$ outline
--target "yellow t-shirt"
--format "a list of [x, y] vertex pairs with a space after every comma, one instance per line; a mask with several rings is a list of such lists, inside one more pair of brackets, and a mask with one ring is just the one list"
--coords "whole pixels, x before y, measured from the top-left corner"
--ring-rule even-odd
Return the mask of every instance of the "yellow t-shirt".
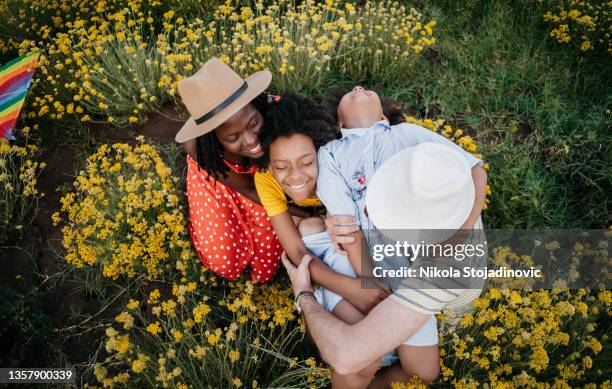
[[300, 202], [294, 201], [287, 196], [280, 185], [269, 171], [262, 172], [258, 171], [254, 177], [255, 186], [262, 205], [270, 218], [288, 210], [288, 203], [291, 202], [302, 207], [313, 207], [322, 206], [321, 201], [317, 198], [310, 198]]

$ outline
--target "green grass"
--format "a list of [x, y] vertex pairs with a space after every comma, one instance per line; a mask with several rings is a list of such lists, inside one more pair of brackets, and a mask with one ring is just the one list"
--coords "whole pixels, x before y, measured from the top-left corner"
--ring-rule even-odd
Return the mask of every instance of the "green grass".
[[[44, 302], [49, 298], [49, 290], [37, 272], [35, 260], [30, 250], [11, 246], [0, 246], [0, 262], [3, 266], [4, 272], [0, 285], [0, 346], [3, 351], [0, 355], [0, 366], [44, 366], [55, 361], [53, 351], [57, 342], [52, 331], [53, 325], [52, 321], [53, 315], [45, 306]], [[19, 273], [19, 278], [15, 278], [15, 273]]]
[[489, 177], [493, 192], [486, 222], [490, 227], [576, 227], [607, 228], [610, 224], [611, 151], [612, 89], [609, 72], [612, 62], [607, 55], [583, 57], [568, 48], [558, 46], [547, 37], [548, 30], [541, 17], [545, 7], [521, 2], [489, 1], [472, 1], [456, 2], [441, 0], [428, 2], [425, 13], [437, 20], [438, 46], [414, 68], [413, 84], [390, 86], [387, 94], [396, 96], [407, 105], [449, 120], [461, 128], [474, 132], [491, 166]]

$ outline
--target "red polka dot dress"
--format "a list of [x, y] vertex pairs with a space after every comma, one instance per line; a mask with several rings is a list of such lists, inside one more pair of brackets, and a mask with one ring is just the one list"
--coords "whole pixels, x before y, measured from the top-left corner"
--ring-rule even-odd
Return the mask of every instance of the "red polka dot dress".
[[252, 279], [261, 282], [267, 282], [273, 278], [280, 266], [282, 249], [274, 231], [270, 220], [262, 206], [218, 181], [207, 180], [208, 173], [202, 169], [198, 169], [198, 163], [188, 155], [187, 192], [190, 224], [189, 229], [196, 252], [206, 267], [222, 277], [232, 280], [236, 279], [246, 268], [250, 266]]

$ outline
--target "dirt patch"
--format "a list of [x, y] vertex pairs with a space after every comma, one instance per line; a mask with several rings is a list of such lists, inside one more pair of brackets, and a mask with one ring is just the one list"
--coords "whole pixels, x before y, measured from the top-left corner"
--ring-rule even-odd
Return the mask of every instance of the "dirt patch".
[[460, 118], [456, 120], [455, 119], [454, 126], [456, 129], [461, 129], [464, 133], [466, 135], [474, 138], [477, 135], [478, 131], [464, 120]]
[[33, 236], [38, 236], [41, 244], [39, 246], [40, 252], [36, 255], [40, 269], [43, 273], [50, 274], [54, 273], [58, 270], [57, 255], [61, 250], [61, 231], [57, 228], [53, 227], [51, 219], [52, 214], [60, 209], [60, 200], [62, 193], [56, 189], [66, 185], [70, 185], [74, 179], [75, 172], [78, 168], [78, 164], [77, 157], [78, 151], [72, 147], [59, 147], [54, 150], [48, 151], [41, 156], [41, 160], [45, 161], [47, 165], [43, 170], [39, 179], [39, 188], [45, 195], [39, 202], [38, 212], [34, 220], [33, 226], [35, 229]]
[[140, 128], [136, 132], [137, 135], [142, 135], [146, 138], [161, 144], [169, 144], [174, 142], [174, 138], [184, 123], [184, 121], [180, 121], [167, 114], [155, 113], [149, 117], [147, 122]]
[[9, 246], [0, 251], [0, 261], [2, 264], [2, 272], [0, 272], [0, 284], [14, 290], [20, 290], [24, 289], [24, 286], [33, 282], [32, 271], [34, 265], [34, 261], [28, 250], [14, 246]]
[[525, 141], [534, 130], [534, 129], [529, 123], [525, 122], [522, 122], [518, 123], [517, 128], [515, 134], [514, 133], [515, 137], [518, 141]]
[[431, 64], [438, 63], [441, 56], [441, 52], [440, 50], [435, 48], [436, 47], [430, 47], [429, 49], [424, 52], [424, 56], [427, 61]]
[[159, 112], [154, 112], [149, 114], [147, 120], [144, 124], [122, 127], [114, 127], [103, 124], [93, 124], [90, 129], [96, 145], [107, 143], [122, 143], [135, 144], [135, 137], [141, 135], [153, 142], [160, 144], [168, 144], [173, 143], [176, 135], [186, 120], [180, 118], [186, 116], [177, 108], [169, 107]]

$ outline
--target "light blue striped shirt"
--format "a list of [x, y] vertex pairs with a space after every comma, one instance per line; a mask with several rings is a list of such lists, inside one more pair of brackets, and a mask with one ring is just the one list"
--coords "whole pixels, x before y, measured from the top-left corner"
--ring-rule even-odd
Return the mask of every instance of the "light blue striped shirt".
[[331, 215], [348, 215], [357, 217], [362, 230], [375, 228], [364, 212], [365, 206], [365, 196], [370, 179], [379, 166], [394, 154], [408, 147], [414, 146], [423, 142], [433, 142], [449, 146], [460, 152], [468, 161], [472, 167], [483, 162], [448, 139], [421, 126], [405, 123], [391, 126], [385, 119], [368, 128], [342, 129], [342, 138], [332, 141], [321, 147], [318, 152], [318, 166], [317, 195]]

